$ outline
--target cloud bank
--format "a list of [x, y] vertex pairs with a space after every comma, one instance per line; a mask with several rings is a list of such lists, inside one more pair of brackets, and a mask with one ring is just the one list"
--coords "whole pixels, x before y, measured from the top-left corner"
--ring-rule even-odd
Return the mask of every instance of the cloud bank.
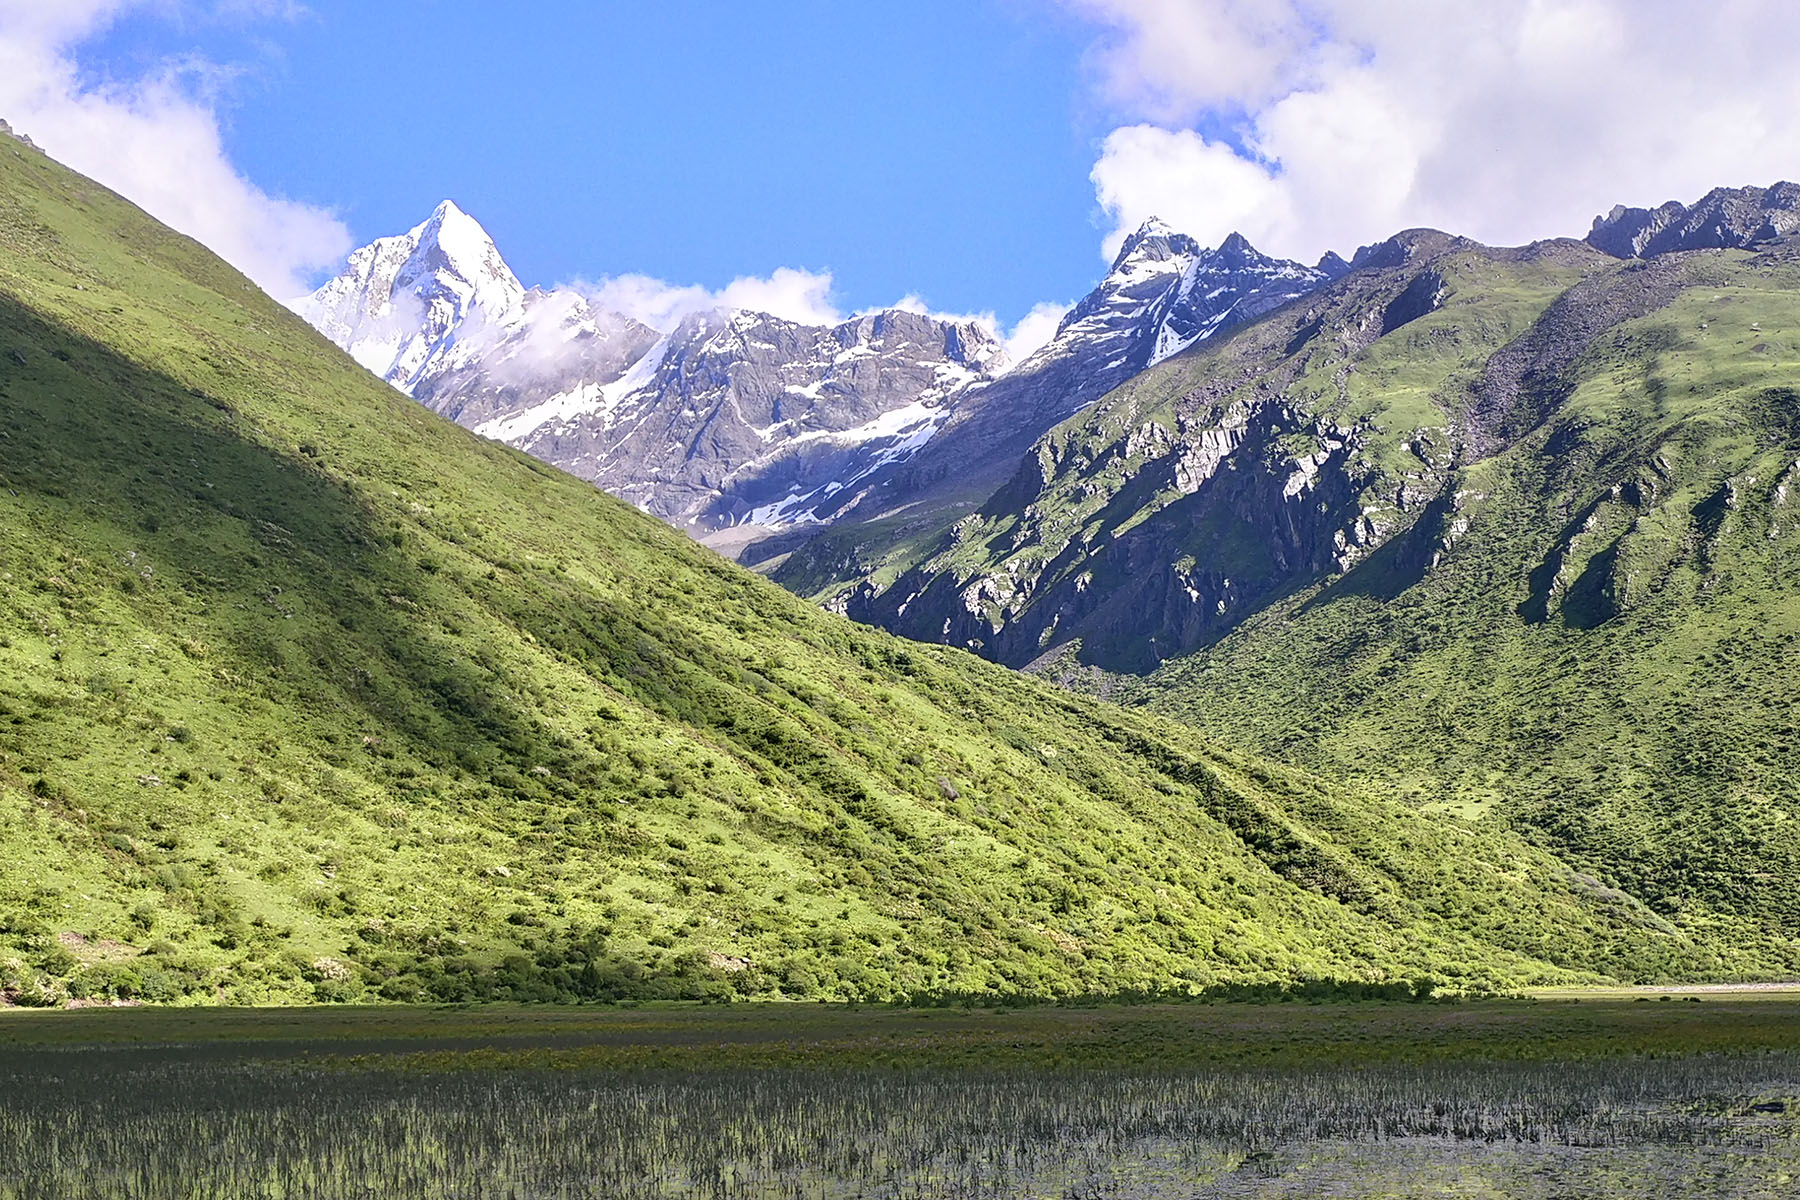
[[1009, 361], [1015, 364], [1020, 363], [1051, 340], [1063, 318], [1074, 305], [1071, 303], [1040, 302], [1009, 330], [1000, 335], [1005, 346]]
[[1696, 197], [1715, 185], [1765, 184], [1800, 175], [1800, 73], [1793, 66], [1791, 5], [1782, 0], [1487, 0], [1447, 5], [1438, 0], [1058, 0], [1098, 28], [1090, 63], [1096, 85], [1128, 122], [1106, 137], [1091, 176], [1110, 227], [1105, 253], [1151, 214], [1214, 244], [1235, 229], [1269, 252], [1306, 259], [1376, 240], [1408, 226], [1430, 225], [1501, 245], [1585, 232], [1593, 216], [1616, 203], [1646, 205]]
[[821, 273], [782, 267], [766, 278], [741, 277], [716, 290], [697, 285], [675, 285], [640, 273], [606, 277], [593, 281], [576, 281], [568, 286], [584, 295], [599, 309], [624, 314], [660, 332], [670, 332], [687, 315], [719, 309], [747, 309], [810, 325], [829, 324], [844, 319], [832, 300], [833, 278], [829, 272]]
[[[101, 84], [83, 83], [74, 57], [78, 46], [130, 9], [150, 6], [148, 0], [0, 0], [0, 115], [60, 161], [114, 189], [168, 225], [199, 240], [278, 298], [306, 293], [317, 274], [337, 262], [353, 245], [348, 229], [331, 214], [317, 207], [269, 195], [242, 176], [227, 158], [211, 93], [220, 69], [191, 61], [167, 63], [150, 76]], [[241, 18], [291, 15], [292, 5], [266, 0], [232, 0], [200, 14]], [[158, 3], [155, 7], [181, 15], [188, 6]]]
[[[816, 326], [837, 324], [859, 314], [845, 313], [834, 300], [833, 274], [783, 267], [764, 277], [741, 277], [716, 290], [697, 285], [678, 285], [640, 274], [605, 277], [594, 281], [579, 280], [564, 286], [582, 295], [599, 310], [622, 314], [660, 332], [670, 332], [688, 315], [722, 309], [760, 312], [797, 323]], [[964, 314], [935, 311], [920, 297], [911, 293], [892, 304], [863, 312], [899, 309], [946, 321], [977, 324], [1005, 345], [1009, 361], [1018, 363], [1049, 340], [1070, 304], [1041, 303], [1009, 329], [991, 312]]]

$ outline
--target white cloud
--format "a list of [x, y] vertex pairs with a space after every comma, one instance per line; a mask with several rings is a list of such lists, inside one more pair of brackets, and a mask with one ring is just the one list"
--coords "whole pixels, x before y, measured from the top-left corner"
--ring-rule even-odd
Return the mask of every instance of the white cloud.
[[720, 309], [746, 309], [809, 325], [833, 324], [845, 318], [832, 301], [833, 277], [829, 274], [783, 267], [766, 277], [739, 277], [717, 291], [698, 285], [675, 285], [649, 276], [634, 274], [606, 277], [594, 282], [578, 281], [569, 286], [582, 293], [600, 309], [629, 316], [656, 330], [667, 333], [689, 314]]
[[[146, 6], [173, 13], [168, 0], [153, 5], [132, 0], [0, 0], [0, 115], [65, 164], [113, 188], [167, 224], [200, 240], [277, 297], [306, 293], [317, 273], [340, 259], [353, 243], [345, 226], [323, 209], [266, 194], [236, 171], [225, 151], [212, 98], [219, 71], [190, 59], [168, 63], [151, 76], [102, 84], [84, 84], [75, 65], [75, 49], [129, 9]], [[209, 11], [243, 17], [290, 11], [291, 5], [253, 0], [240, 0]]]
[[[685, 316], [701, 312], [738, 309], [760, 312], [807, 325], [833, 325], [849, 318], [832, 300], [834, 278], [829, 272], [819, 273], [783, 267], [764, 277], [742, 277], [716, 290], [699, 285], [677, 285], [645, 275], [623, 275], [565, 285], [584, 296], [598, 310], [626, 315], [660, 332], [670, 332]], [[993, 312], [957, 313], [938, 311], [916, 294], [909, 294], [890, 305], [862, 312], [898, 309], [942, 321], [977, 324], [1004, 345], [1009, 361], [1017, 363], [1048, 341], [1069, 304], [1040, 303], [1008, 331]]]
[[891, 310], [896, 310], [929, 317], [936, 320], [957, 323], [974, 323], [991, 329], [996, 323], [996, 317], [992, 311], [977, 313], [953, 313], [935, 309], [921, 296], [915, 293], [908, 293], [893, 304], [865, 310], [860, 315]]
[[1008, 330], [991, 310], [979, 313], [953, 313], [934, 310], [917, 294], [909, 294], [888, 307], [931, 317], [936, 320], [961, 324], [974, 324], [1002, 344], [1008, 365], [1018, 365], [1053, 337], [1062, 318], [1073, 305], [1069, 303], [1041, 302]]
[[[1330, 248], [1346, 251], [1409, 226], [1431, 225], [1500, 245], [1585, 232], [1593, 215], [1613, 205], [1693, 199], [1713, 186], [1767, 183], [1800, 173], [1800, 72], [1793, 69], [1787, 0], [1496, 0], [1447, 6], [1439, 0], [1060, 0], [1098, 24], [1100, 84], [1109, 98], [1135, 119], [1106, 138], [1091, 178], [1114, 227], [1107, 248], [1152, 213], [1212, 243], [1236, 228], [1269, 252], [1309, 259]], [[1233, 129], [1229, 141], [1194, 131]]]
[[1100, 24], [1104, 30], [1090, 60], [1106, 93], [1116, 102], [1160, 121], [1186, 120], [1211, 107], [1258, 103], [1277, 93], [1310, 34], [1291, 2], [1276, 0], [1065, 0], [1066, 6]]
[[927, 317], [937, 321], [962, 325], [974, 325], [996, 340], [1004, 341], [1004, 333], [996, 315], [992, 310], [976, 313], [958, 313], [936, 310], [920, 296], [914, 293], [909, 293], [893, 304], [859, 311], [858, 316], [893, 310], [903, 311]]
[[1014, 364], [1021, 363], [1050, 341], [1064, 317], [1074, 305], [1067, 303], [1042, 302], [1033, 307], [1002, 339], [1009, 359]]

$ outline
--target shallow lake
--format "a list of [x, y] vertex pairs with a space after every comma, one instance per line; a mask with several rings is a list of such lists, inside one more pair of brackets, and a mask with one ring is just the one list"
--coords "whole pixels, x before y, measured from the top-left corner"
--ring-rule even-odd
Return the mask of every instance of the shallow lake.
[[755, 1069], [662, 1071], [406, 1069], [341, 1060], [318, 1066], [220, 1057], [197, 1047], [8, 1050], [0, 1059], [0, 1199], [69, 1198], [340, 1200], [344, 1198], [605, 1198], [1246, 1197], [1790, 1197], [1800, 1193], [1800, 1056], [1789, 1052], [1557, 1062], [1216, 1070], [903, 1070]]

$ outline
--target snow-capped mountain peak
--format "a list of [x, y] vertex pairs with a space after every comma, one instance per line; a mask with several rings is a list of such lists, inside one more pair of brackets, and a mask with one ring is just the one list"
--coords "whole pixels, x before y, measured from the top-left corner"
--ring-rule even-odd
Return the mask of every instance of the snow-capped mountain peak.
[[1199, 252], [1200, 246], [1192, 237], [1178, 231], [1157, 217], [1152, 216], [1126, 238], [1114, 260], [1110, 273], [1114, 275], [1127, 271], [1133, 263], [1156, 263]]
[[1053, 341], [1038, 353], [1050, 356], [1104, 348], [1106, 366], [1137, 371], [1268, 312], [1330, 281], [1330, 272], [1265, 255], [1235, 231], [1212, 250], [1153, 216], [1126, 238], [1106, 278], [1065, 316]]
[[1216, 269], [1244, 270], [1268, 265], [1277, 261], [1261, 253], [1240, 233], [1234, 231], [1215, 249], [1204, 256], [1207, 262]]
[[409, 233], [416, 247], [396, 282], [407, 287], [427, 278], [464, 300], [463, 316], [480, 309], [490, 322], [501, 324], [521, 314], [526, 292], [483, 227], [447, 198], [436, 207], [428, 219]]
[[[488, 341], [523, 318], [527, 293], [480, 224], [447, 199], [421, 224], [402, 235], [379, 239], [351, 254], [343, 272], [294, 306], [302, 315], [367, 368], [410, 394], [429, 374], [472, 351], [471, 341]], [[463, 355], [453, 353], [458, 342], [466, 348]]]
[[1236, 327], [1328, 281], [1327, 272], [1263, 255], [1236, 233], [1213, 249], [1153, 218], [1126, 239], [1106, 279], [1066, 316], [1052, 341], [1014, 368], [991, 328], [902, 308], [862, 313], [829, 325], [808, 325], [749, 310], [695, 311], [662, 334], [621, 315], [599, 311], [573, 290], [525, 289], [479, 223], [448, 199], [408, 233], [378, 240], [350, 255], [345, 271], [295, 307], [372, 371], [439, 413], [581, 476], [699, 535], [830, 522], [858, 503], [886, 503], [929, 445], [931, 458], [918, 478], [957, 478], [1004, 463], [1044, 429], [1155, 362]]
[[941, 428], [957, 397], [994, 378], [1007, 363], [1003, 346], [981, 322], [948, 320], [900, 308], [864, 313], [830, 325], [806, 325], [764, 313], [730, 309], [689, 313], [663, 335], [618, 314], [601, 312], [573, 290], [524, 289], [480, 224], [448, 200], [406, 234], [378, 240], [352, 254], [344, 272], [295, 307], [366, 366], [427, 406], [484, 435], [503, 439], [699, 534], [745, 523], [780, 525], [818, 522], [871, 474], [910, 455]]
[[615, 384], [563, 397], [476, 426], [478, 432], [500, 437], [700, 535], [742, 526], [818, 524], [876, 471], [906, 458], [938, 432], [958, 395], [990, 378], [1005, 356], [995, 338], [976, 322], [955, 322], [892, 308], [817, 327], [746, 309], [689, 313]]

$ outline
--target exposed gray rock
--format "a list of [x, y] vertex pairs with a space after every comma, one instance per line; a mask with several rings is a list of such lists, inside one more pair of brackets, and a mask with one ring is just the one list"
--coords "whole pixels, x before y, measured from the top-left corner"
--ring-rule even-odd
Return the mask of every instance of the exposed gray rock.
[[521, 321], [488, 344], [478, 356], [434, 370], [413, 387], [412, 394], [428, 407], [469, 427], [481, 426], [554, 401], [615, 383], [656, 344], [660, 336], [651, 328], [627, 317], [594, 309], [573, 292], [531, 290], [524, 295]]
[[993, 489], [1037, 436], [1147, 366], [1256, 320], [1349, 269], [1333, 255], [1314, 268], [1266, 257], [1235, 234], [1213, 251], [1153, 220], [1128, 239], [1104, 281], [1067, 316], [1051, 342], [1011, 371], [997, 339], [983, 326], [890, 309], [831, 326], [808, 326], [747, 312], [697, 314], [663, 336], [623, 316], [601, 312], [573, 292], [524, 289], [477, 222], [446, 201], [420, 227], [357, 250], [344, 272], [295, 307], [372, 371], [440, 413], [572, 472], [722, 547], [923, 502], [941, 489]]
[[627, 377], [574, 410], [565, 398], [479, 427], [700, 535], [748, 524], [776, 527], [827, 520], [841, 495], [853, 495], [864, 478], [929, 441], [950, 412], [951, 397], [987, 377], [1005, 358], [999, 343], [982, 328], [896, 309], [825, 327], [803, 325], [764, 314], [715, 312], [691, 316], [646, 354]]
[[1126, 240], [1103, 281], [1066, 315], [1052, 341], [994, 382], [971, 387], [958, 400], [942, 431], [914, 455], [872, 479], [866, 491], [842, 511], [846, 519], [878, 519], [892, 512], [930, 510], [967, 496], [984, 496], [1006, 481], [1025, 452], [1045, 432], [1152, 365], [1229, 334], [1326, 285], [1343, 261], [1329, 254], [1317, 269], [1263, 255], [1236, 233], [1212, 250], [1152, 217]]
[[40, 149], [30, 137], [13, 129], [6, 120], [0, 118], [0, 135], [7, 136], [33, 149]]
[[1597, 217], [1586, 241], [1594, 247], [1617, 258], [1648, 258], [1675, 251], [1751, 247], [1800, 231], [1800, 185], [1781, 181], [1769, 187], [1716, 188], [1690, 207], [1673, 200], [1651, 209], [1616, 206], [1604, 217]]

